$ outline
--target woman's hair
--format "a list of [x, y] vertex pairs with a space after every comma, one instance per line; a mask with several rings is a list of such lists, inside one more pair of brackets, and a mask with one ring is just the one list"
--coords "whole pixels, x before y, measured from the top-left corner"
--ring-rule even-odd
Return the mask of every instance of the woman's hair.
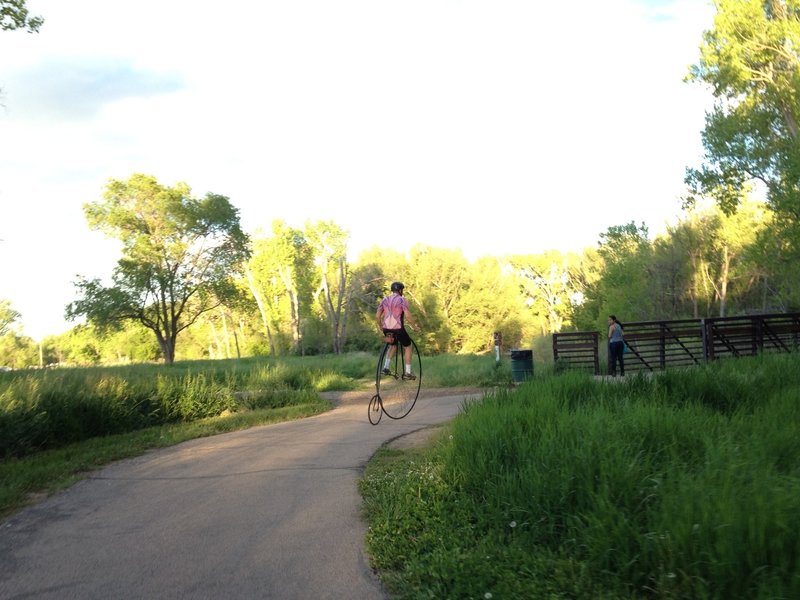
[[617, 324], [622, 328], [623, 326], [623, 324], [619, 321], [615, 315], [609, 315], [609, 317], [613, 322]]

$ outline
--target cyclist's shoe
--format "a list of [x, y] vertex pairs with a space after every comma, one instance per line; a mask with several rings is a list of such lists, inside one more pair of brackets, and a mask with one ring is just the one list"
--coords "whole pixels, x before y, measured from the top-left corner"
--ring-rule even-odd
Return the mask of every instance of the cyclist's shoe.
[[385, 375], [390, 375], [391, 373], [391, 371], [387, 368], [383, 368], [382, 370], [382, 374]]
[[402, 379], [405, 380], [416, 380], [416, 376], [415, 375], [410, 373], [407, 373], [402, 375]]

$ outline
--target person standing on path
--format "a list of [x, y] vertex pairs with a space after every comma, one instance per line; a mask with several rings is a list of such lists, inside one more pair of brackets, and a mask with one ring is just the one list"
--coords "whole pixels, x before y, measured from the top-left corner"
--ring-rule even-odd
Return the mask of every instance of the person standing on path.
[[608, 338], [609, 360], [609, 372], [612, 377], [616, 377], [616, 363], [619, 362], [620, 371], [620, 375], [624, 377], [624, 343], [623, 326], [617, 319], [615, 315], [609, 315], [608, 320]]
[[[404, 283], [394, 281], [391, 285], [391, 295], [383, 298], [376, 312], [376, 319], [380, 330], [386, 335], [392, 335], [403, 347], [405, 361], [405, 372], [402, 376], [403, 379], [412, 380], [417, 378], [411, 371], [411, 357], [412, 353], [411, 340], [405, 328], [406, 321], [412, 329], [416, 331], [417, 326], [410, 312], [408, 303], [404, 296]], [[383, 368], [384, 375], [389, 373], [389, 366], [396, 351], [394, 343], [387, 354]]]

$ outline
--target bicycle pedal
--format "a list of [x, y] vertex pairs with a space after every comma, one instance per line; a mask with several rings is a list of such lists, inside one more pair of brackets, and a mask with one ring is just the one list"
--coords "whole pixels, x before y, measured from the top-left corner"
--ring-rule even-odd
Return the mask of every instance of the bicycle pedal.
[[402, 379], [405, 380], [416, 380], [416, 376], [412, 374], [403, 374]]

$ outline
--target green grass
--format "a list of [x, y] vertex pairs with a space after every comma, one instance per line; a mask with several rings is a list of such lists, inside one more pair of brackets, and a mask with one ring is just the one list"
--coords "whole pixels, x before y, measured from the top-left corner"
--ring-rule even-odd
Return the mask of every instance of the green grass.
[[368, 549], [386, 584], [400, 598], [672, 598], [800, 598], [800, 530], [795, 522], [800, 506], [800, 369], [797, 355], [723, 361], [696, 369], [668, 372], [652, 379], [633, 377], [624, 382], [600, 383], [579, 374], [539, 377], [518, 389], [497, 392], [467, 406], [429, 450], [411, 452], [380, 451], [360, 482], [369, 526]]

